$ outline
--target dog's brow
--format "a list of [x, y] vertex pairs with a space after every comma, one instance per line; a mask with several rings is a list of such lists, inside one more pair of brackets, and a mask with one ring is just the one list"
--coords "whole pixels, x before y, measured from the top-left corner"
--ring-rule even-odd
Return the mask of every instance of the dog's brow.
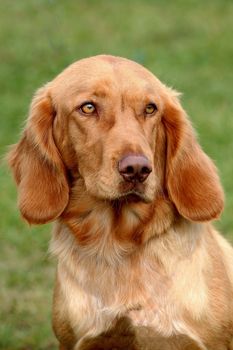
[[93, 94], [94, 96], [103, 98], [107, 96], [107, 91], [105, 89], [101, 88], [97, 89], [95, 89], [93, 90]]
[[154, 95], [155, 94], [155, 90], [150, 84], [146, 84], [144, 90], [146, 95]]
[[108, 95], [109, 95], [112, 89], [114, 89], [114, 82], [110, 81], [112, 80], [105, 79], [101, 79], [103, 80], [96, 81], [92, 86], [90, 90], [94, 96], [102, 98], [104, 98]]

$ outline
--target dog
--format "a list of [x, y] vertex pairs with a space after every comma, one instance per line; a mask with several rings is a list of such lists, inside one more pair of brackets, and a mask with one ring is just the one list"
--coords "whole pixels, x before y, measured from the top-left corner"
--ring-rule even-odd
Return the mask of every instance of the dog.
[[53, 80], [38, 90], [32, 101], [27, 122], [19, 143], [13, 146], [9, 154], [9, 162], [18, 187], [18, 205], [22, 216], [29, 224], [42, 224], [56, 220], [50, 250], [58, 261], [53, 307], [53, 328], [61, 349], [136, 349], [189, 350], [200, 349], [217, 350], [232, 349], [233, 329], [233, 252], [231, 246], [212, 226], [211, 221], [220, 217], [224, 204], [224, 195], [216, 168], [212, 161], [201, 149], [190, 121], [180, 103], [178, 93], [167, 87], [145, 68], [129, 59], [105, 55], [78, 60], [67, 68]]

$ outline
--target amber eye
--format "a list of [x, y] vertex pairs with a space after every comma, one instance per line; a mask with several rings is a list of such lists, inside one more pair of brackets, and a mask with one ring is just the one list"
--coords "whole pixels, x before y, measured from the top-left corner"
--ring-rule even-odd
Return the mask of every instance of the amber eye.
[[88, 103], [84, 103], [80, 108], [81, 112], [85, 114], [89, 114], [87, 115], [93, 114], [96, 110], [96, 109], [93, 103], [87, 102]]
[[157, 106], [155, 104], [151, 103], [152, 104], [148, 104], [145, 109], [145, 113], [149, 115], [150, 115], [156, 112], [157, 110]]

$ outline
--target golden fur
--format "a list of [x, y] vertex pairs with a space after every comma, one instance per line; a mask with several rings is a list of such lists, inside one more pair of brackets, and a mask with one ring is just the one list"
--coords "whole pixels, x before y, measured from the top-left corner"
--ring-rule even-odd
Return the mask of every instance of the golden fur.
[[[141, 66], [129, 60], [110, 56], [97, 56], [76, 62], [38, 91], [33, 99], [27, 123], [20, 142], [12, 148], [8, 158], [19, 189], [18, 202], [22, 216], [31, 224], [40, 224], [56, 219], [50, 251], [58, 258], [57, 278], [54, 296], [53, 317], [53, 327], [60, 344], [60, 349], [143, 349], [184, 350], [204, 349], [219, 350], [230, 349], [233, 333], [233, 252], [231, 247], [214, 229], [209, 222], [219, 217], [223, 208], [224, 196], [215, 166], [198, 144], [190, 122], [178, 99], [178, 94], [165, 86], [151, 73]], [[124, 181], [117, 170], [118, 160], [129, 154], [143, 154], [152, 166], [152, 172], [144, 182], [137, 185], [137, 192], [130, 182]], [[97, 110], [91, 115], [85, 115], [80, 108], [86, 101], [95, 104]], [[154, 102], [158, 108], [154, 115], [145, 115], [145, 106]]]

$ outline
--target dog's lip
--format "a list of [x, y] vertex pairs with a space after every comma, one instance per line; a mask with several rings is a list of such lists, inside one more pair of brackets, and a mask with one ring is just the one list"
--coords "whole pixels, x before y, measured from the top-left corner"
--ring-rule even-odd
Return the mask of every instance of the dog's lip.
[[133, 190], [123, 193], [119, 196], [118, 196], [116, 200], [123, 203], [128, 203], [135, 202], [133, 203], [140, 202], [148, 202], [148, 200], [144, 194], [139, 191]]
[[145, 184], [136, 182], [135, 183], [129, 182], [131, 183], [123, 182], [122, 182], [116, 199], [119, 202], [127, 204], [127, 203], [138, 202], [150, 202], [149, 198], [147, 198]]

